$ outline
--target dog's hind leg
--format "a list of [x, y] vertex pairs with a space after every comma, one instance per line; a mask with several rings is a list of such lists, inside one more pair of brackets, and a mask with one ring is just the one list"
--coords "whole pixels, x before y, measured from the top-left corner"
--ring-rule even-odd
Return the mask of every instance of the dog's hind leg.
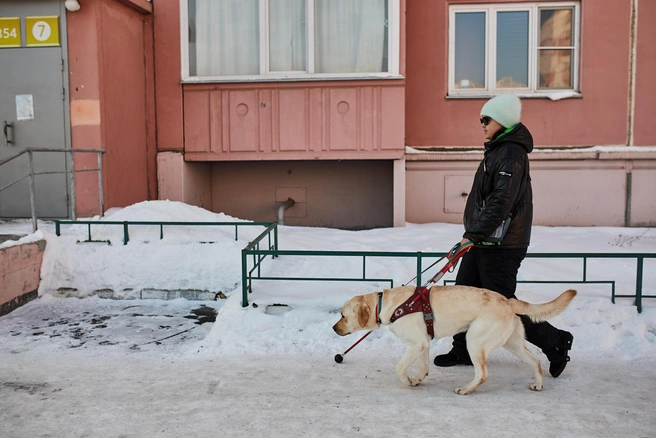
[[455, 389], [455, 394], [465, 395], [470, 393], [487, 380], [488, 376], [487, 365], [487, 353], [482, 349], [477, 347], [471, 348], [468, 344], [468, 349], [475, 373], [473, 380], [461, 387]]
[[529, 385], [530, 390], [539, 391], [543, 389], [543, 376], [540, 362], [538, 358], [527, 349], [524, 340], [524, 330], [518, 317], [517, 319], [517, 324], [515, 329], [508, 340], [503, 346], [504, 348], [514, 354], [531, 367], [534, 373], [535, 382]]

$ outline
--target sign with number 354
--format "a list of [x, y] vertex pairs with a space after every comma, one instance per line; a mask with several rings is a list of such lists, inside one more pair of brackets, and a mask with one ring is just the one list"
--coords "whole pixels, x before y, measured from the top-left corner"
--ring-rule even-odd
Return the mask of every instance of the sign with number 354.
[[0, 47], [21, 47], [20, 17], [0, 17]]

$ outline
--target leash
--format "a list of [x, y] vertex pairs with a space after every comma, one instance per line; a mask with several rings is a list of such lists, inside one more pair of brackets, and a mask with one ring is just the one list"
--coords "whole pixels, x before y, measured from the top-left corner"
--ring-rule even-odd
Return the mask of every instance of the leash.
[[435, 284], [448, 272], [453, 272], [460, 258], [471, 249], [475, 245], [471, 242], [467, 242], [469, 243], [463, 244], [457, 243], [441, 260], [447, 257], [448, 263], [429, 280], [422, 286], [427, 288]]
[[457, 243], [446, 256], [448, 261], [442, 269], [423, 286], [417, 286], [414, 293], [402, 304], [395, 309], [389, 322], [392, 323], [403, 316], [421, 311], [427, 327], [427, 332], [431, 339], [434, 338], [434, 330], [433, 325], [434, 319], [432, 309], [430, 302], [430, 290], [433, 284], [440, 280], [448, 271], [452, 273], [460, 258], [474, 245], [470, 242], [463, 244]]
[[[460, 258], [475, 245], [470, 242], [466, 244], [457, 243], [447, 254], [432, 264], [421, 273], [423, 273], [445, 258], [449, 261], [445, 266], [422, 287], [417, 287], [417, 290], [424, 291], [419, 294], [416, 291], [406, 303], [410, 301], [418, 302], [416, 298], [412, 298], [416, 296], [423, 299], [422, 308], [429, 333], [433, 338], [433, 317], [429, 301], [429, 293], [430, 287], [438, 281], [448, 272], [453, 272]], [[374, 331], [370, 330], [343, 353], [335, 355], [334, 360], [338, 363], [342, 363], [345, 355]], [[382, 293], [379, 293], [378, 302], [376, 310], [376, 318], [379, 323], [379, 315], [382, 305]], [[393, 313], [391, 322], [407, 313], [399, 314], [395, 319], [396, 313], [405, 305], [402, 305]], [[416, 276], [402, 286], [406, 285], [411, 281], [418, 277]]]
[[[473, 247], [473, 243], [470, 242], [466, 244], [462, 244], [458, 243], [446, 254], [433, 263], [421, 272], [423, 274], [437, 264], [446, 258], [451, 262], [455, 260], [454, 264], [449, 263], [432, 278], [425, 286], [431, 283], [433, 284], [440, 280], [446, 273], [447, 271], [452, 272], [456, 265], [459, 259], [463, 255]], [[417, 278], [417, 275], [404, 284], [401, 286], [405, 286]], [[442, 274], [438, 277], [436, 276]]]

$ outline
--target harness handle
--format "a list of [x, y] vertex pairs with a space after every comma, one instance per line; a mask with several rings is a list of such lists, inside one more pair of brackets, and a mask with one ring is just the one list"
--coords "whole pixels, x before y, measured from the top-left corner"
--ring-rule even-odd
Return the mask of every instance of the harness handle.
[[471, 242], [463, 244], [459, 242], [450, 250], [446, 257], [448, 261], [442, 269], [436, 273], [436, 275], [427, 282], [424, 287], [434, 284], [438, 281], [448, 272], [452, 272], [455, 268], [460, 258], [475, 245]]

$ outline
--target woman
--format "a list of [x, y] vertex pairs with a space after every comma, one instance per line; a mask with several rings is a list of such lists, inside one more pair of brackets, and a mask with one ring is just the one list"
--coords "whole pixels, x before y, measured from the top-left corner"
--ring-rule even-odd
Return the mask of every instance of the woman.
[[[508, 298], [515, 298], [518, 270], [529, 246], [533, 216], [532, 193], [528, 155], [533, 149], [533, 139], [528, 129], [520, 122], [521, 102], [515, 95], [503, 94], [488, 101], [482, 108], [480, 121], [486, 138], [484, 156], [476, 172], [472, 188], [468, 196], [464, 214], [465, 232], [461, 243], [473, 242], [475, 246], [463, 257], [456, 279], [456, 284], [489, 289], [498, 292]], [[573, 340], [571, 333], [556, 328], [546, 322], [534, 323], [522, 316], [528, 341], [541, 348], [550, 362], [550, 374], [556, 378], [563, 372], [569, 359], [568, 352], [571, 348]], [[453, 337], [453, 347], [449, 353], [436, 356], [434, 362], [436, 366], [472, 365], [466, 347], [466, 333], [461, 333]]]

